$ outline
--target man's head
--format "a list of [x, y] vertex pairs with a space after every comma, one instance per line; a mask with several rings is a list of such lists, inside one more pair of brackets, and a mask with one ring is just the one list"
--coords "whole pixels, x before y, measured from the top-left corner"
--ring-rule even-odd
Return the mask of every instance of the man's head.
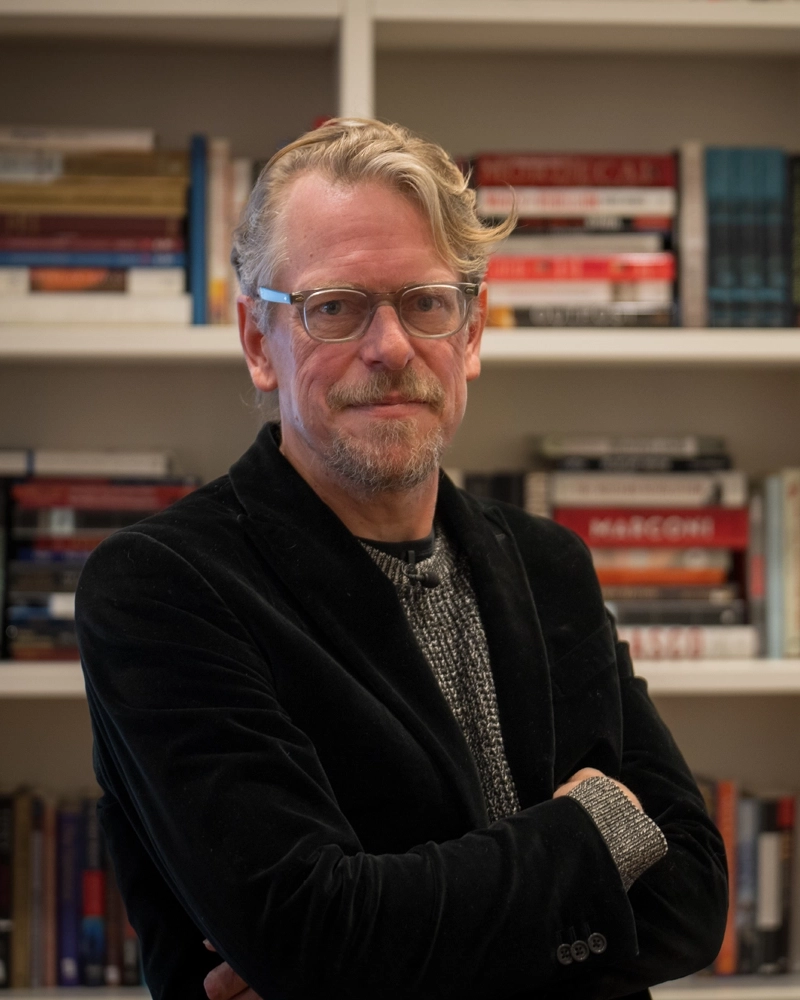
[[[485, 289], [476, 295], [491, 249], [510, 227], [484, 228], [475, 215], [475, 194], [443, 150], [397, 126], [362, 120], [338, 120], [306, 135], [278, 153], [261, 174], [236, 234], [232, 257], [241, 283], [240, 331], [255, 386], [265, 392], [279, 387], [284, 452], [307, 478], [331, 477], [361, 493], [411, 489], [430, 479], [463, 414], [467, 382], [479, 374], [478, 349], [485, 316]], [[390, 294], [415, 285], [463, 286], [442, 289], [442, 295], [408, 293], [401, 299], [373, 298], [371, 320], [357, 339], [324, 341], [331, 328], [339, 336], [333, 319], [353, 307], [348, 297], [314, 298], [315, 307], [261, 302], [259, 288], [291, 293], [331, 288]], [[432, 327], [427, 317], [446, 302], [456, 330], [451, 337], [448, 325]]]

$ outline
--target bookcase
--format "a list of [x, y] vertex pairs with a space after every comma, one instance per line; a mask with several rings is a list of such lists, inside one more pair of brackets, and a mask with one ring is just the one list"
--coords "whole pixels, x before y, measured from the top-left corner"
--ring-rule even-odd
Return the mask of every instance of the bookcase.
[[[38, 0], [0, 0], [0, 121], [5, 123], [153, 126], [163, 146], [185, 146], [192, 131], [230, 137], [235, 154], [262, 157], [324, 113], [373, 114], [400, 121], [443, 143], [455, 155], [485, 150], [666, 151], [689, 139], [722, 144], [773, 144], [800, 150], [800, 4], [783, 0], [373, 0], [297, 0], [290, 6], [278, 0]], [[534, 435], [553, 432], [657, 433], [667, 431], [725, 435], [738, 466], [755, 476], [800, 462], [800, 330], [548, 330], [505, 333], [486, 331], [483, 376], [471, 386], [467, 417], [447, 462], [467, 470], [524, 466]], [[234, 328], [97, 326], [0, 326], [0, 447], [171, 448], [180, 471], [210, 478], [222, 473], [248, 445], [259, 425]], [[758, 789], [800, 789], [800, 660], [733, 663], [638, 664], [692, 766], [708, 775], [736, 778]], [[27, 780], [65, 793], [93, 785], [88, 714], [77, 665], [0, 665], [0, 786]], [[767, 980], [733, 979], [659, 988], [660, 1000], [706, 996], [798, 1000], [800, 976]]]

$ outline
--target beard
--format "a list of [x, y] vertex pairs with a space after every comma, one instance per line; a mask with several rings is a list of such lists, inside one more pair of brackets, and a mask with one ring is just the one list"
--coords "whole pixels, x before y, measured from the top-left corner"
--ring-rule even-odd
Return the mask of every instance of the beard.
[[[356, 437], [340, 430], [335, 435], [326, 451], [325, 462], [330, 471], [363, 494], [410, 491], [425, 483], [438, 468], [447, 444], [440, 426], [421, 436], [416, 418], [377, 420], [364, 434]], [[405, 400], [425, 403], [441, 415], [445, 404], [445, 393], [441, 384], [433, 375], [421, 375], [410, 368], [395, 372], [379, 372], [357, 385], [335, 385], [327, 392], [327, 402], [332, 411], [341, 410], [347, 407], [380, 403], [390, 393], [400, 394]]]

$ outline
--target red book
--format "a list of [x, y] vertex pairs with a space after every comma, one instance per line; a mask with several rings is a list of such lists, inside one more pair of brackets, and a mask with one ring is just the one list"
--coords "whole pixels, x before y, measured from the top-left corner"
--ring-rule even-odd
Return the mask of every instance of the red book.
[[718, 974], [728, 975], [736, 973], [738, 957], [736, 922], [737, 808], [738, 790], [735, 782], [723, 779], [717, 783], [715, 801], [715, 821], [723, 840], [727, 858], [729, 893], [729, 904], [725, 932], [720, 950], [714, 964], [714, 971]]
[[553, 519], [577, 533], [590, 547], [696, 547], [746, 550], [748, 542], [748, 508], [731, 508], [709, 507], [696, 509], [600, 508], [556, 508], [553, 512]]
[[116, 483], [105, 480], [56, 480], [42, 479], [13, 484], [11, 491], [13, 499], [19, 509], [66, 508], [77, 510], [149, 512], [163, 509], [195, 490], [195, 485], [178, 484]]
[[568, 186], [675, 187], [677, 182], [676, 158], [672, 155], [654, 155], [622, 154], [610, 155], [535, 153], [495, 153], [478, 155], [474, 162], [475, 183], [480, 186]]
[[89, 253], [177, 253], [185, 251], [185, 240], [181, 237], [137, 236], [96, 236], [79, 233], [67, 233], [48, 236], [0, 236], [0, 252], [48, 252], [71, 253], [76, 252]]
[[491, 258], [486, 275], [487, 279], [501, 281], [599, 280], [615, 282], [654, 281], [673, 281], [675, 277], [675, 259], [673, 253], [629, 253], [598, 256], [532, 256], [500, 255]]
[[184, 220], [180, 218], [159, 216], [110, 216], [76, 215], [0, 212], [0, 237], [36, 237], [51, 236], [70, 237], [89, 234], [109, 238], [167, 237], [178, 239], [184, 239]]

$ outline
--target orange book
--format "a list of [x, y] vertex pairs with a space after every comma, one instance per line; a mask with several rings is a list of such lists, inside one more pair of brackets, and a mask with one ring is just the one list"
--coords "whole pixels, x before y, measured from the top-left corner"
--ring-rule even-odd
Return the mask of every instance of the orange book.
[[693, 585], [714, 586], [726, 583], [729, 575], [725, 569], [711, 568], [701, 568], [695, 569], [680, 567], [596, 567], [596, 574], [601, 585], [647, 585], [658, 586]]
[[728, 975], [737, 973], [738, 955], [736, 924], [736, 873], [738, 788], [735, 782], [728, 780], [720, 780], [716, 785], [715, 808], [715, 821], [723, 840], [727, 858], [729, 894], [727, 919], [724, 937], [720, 950], [714, 963], [714, 970], [717, 974]]

